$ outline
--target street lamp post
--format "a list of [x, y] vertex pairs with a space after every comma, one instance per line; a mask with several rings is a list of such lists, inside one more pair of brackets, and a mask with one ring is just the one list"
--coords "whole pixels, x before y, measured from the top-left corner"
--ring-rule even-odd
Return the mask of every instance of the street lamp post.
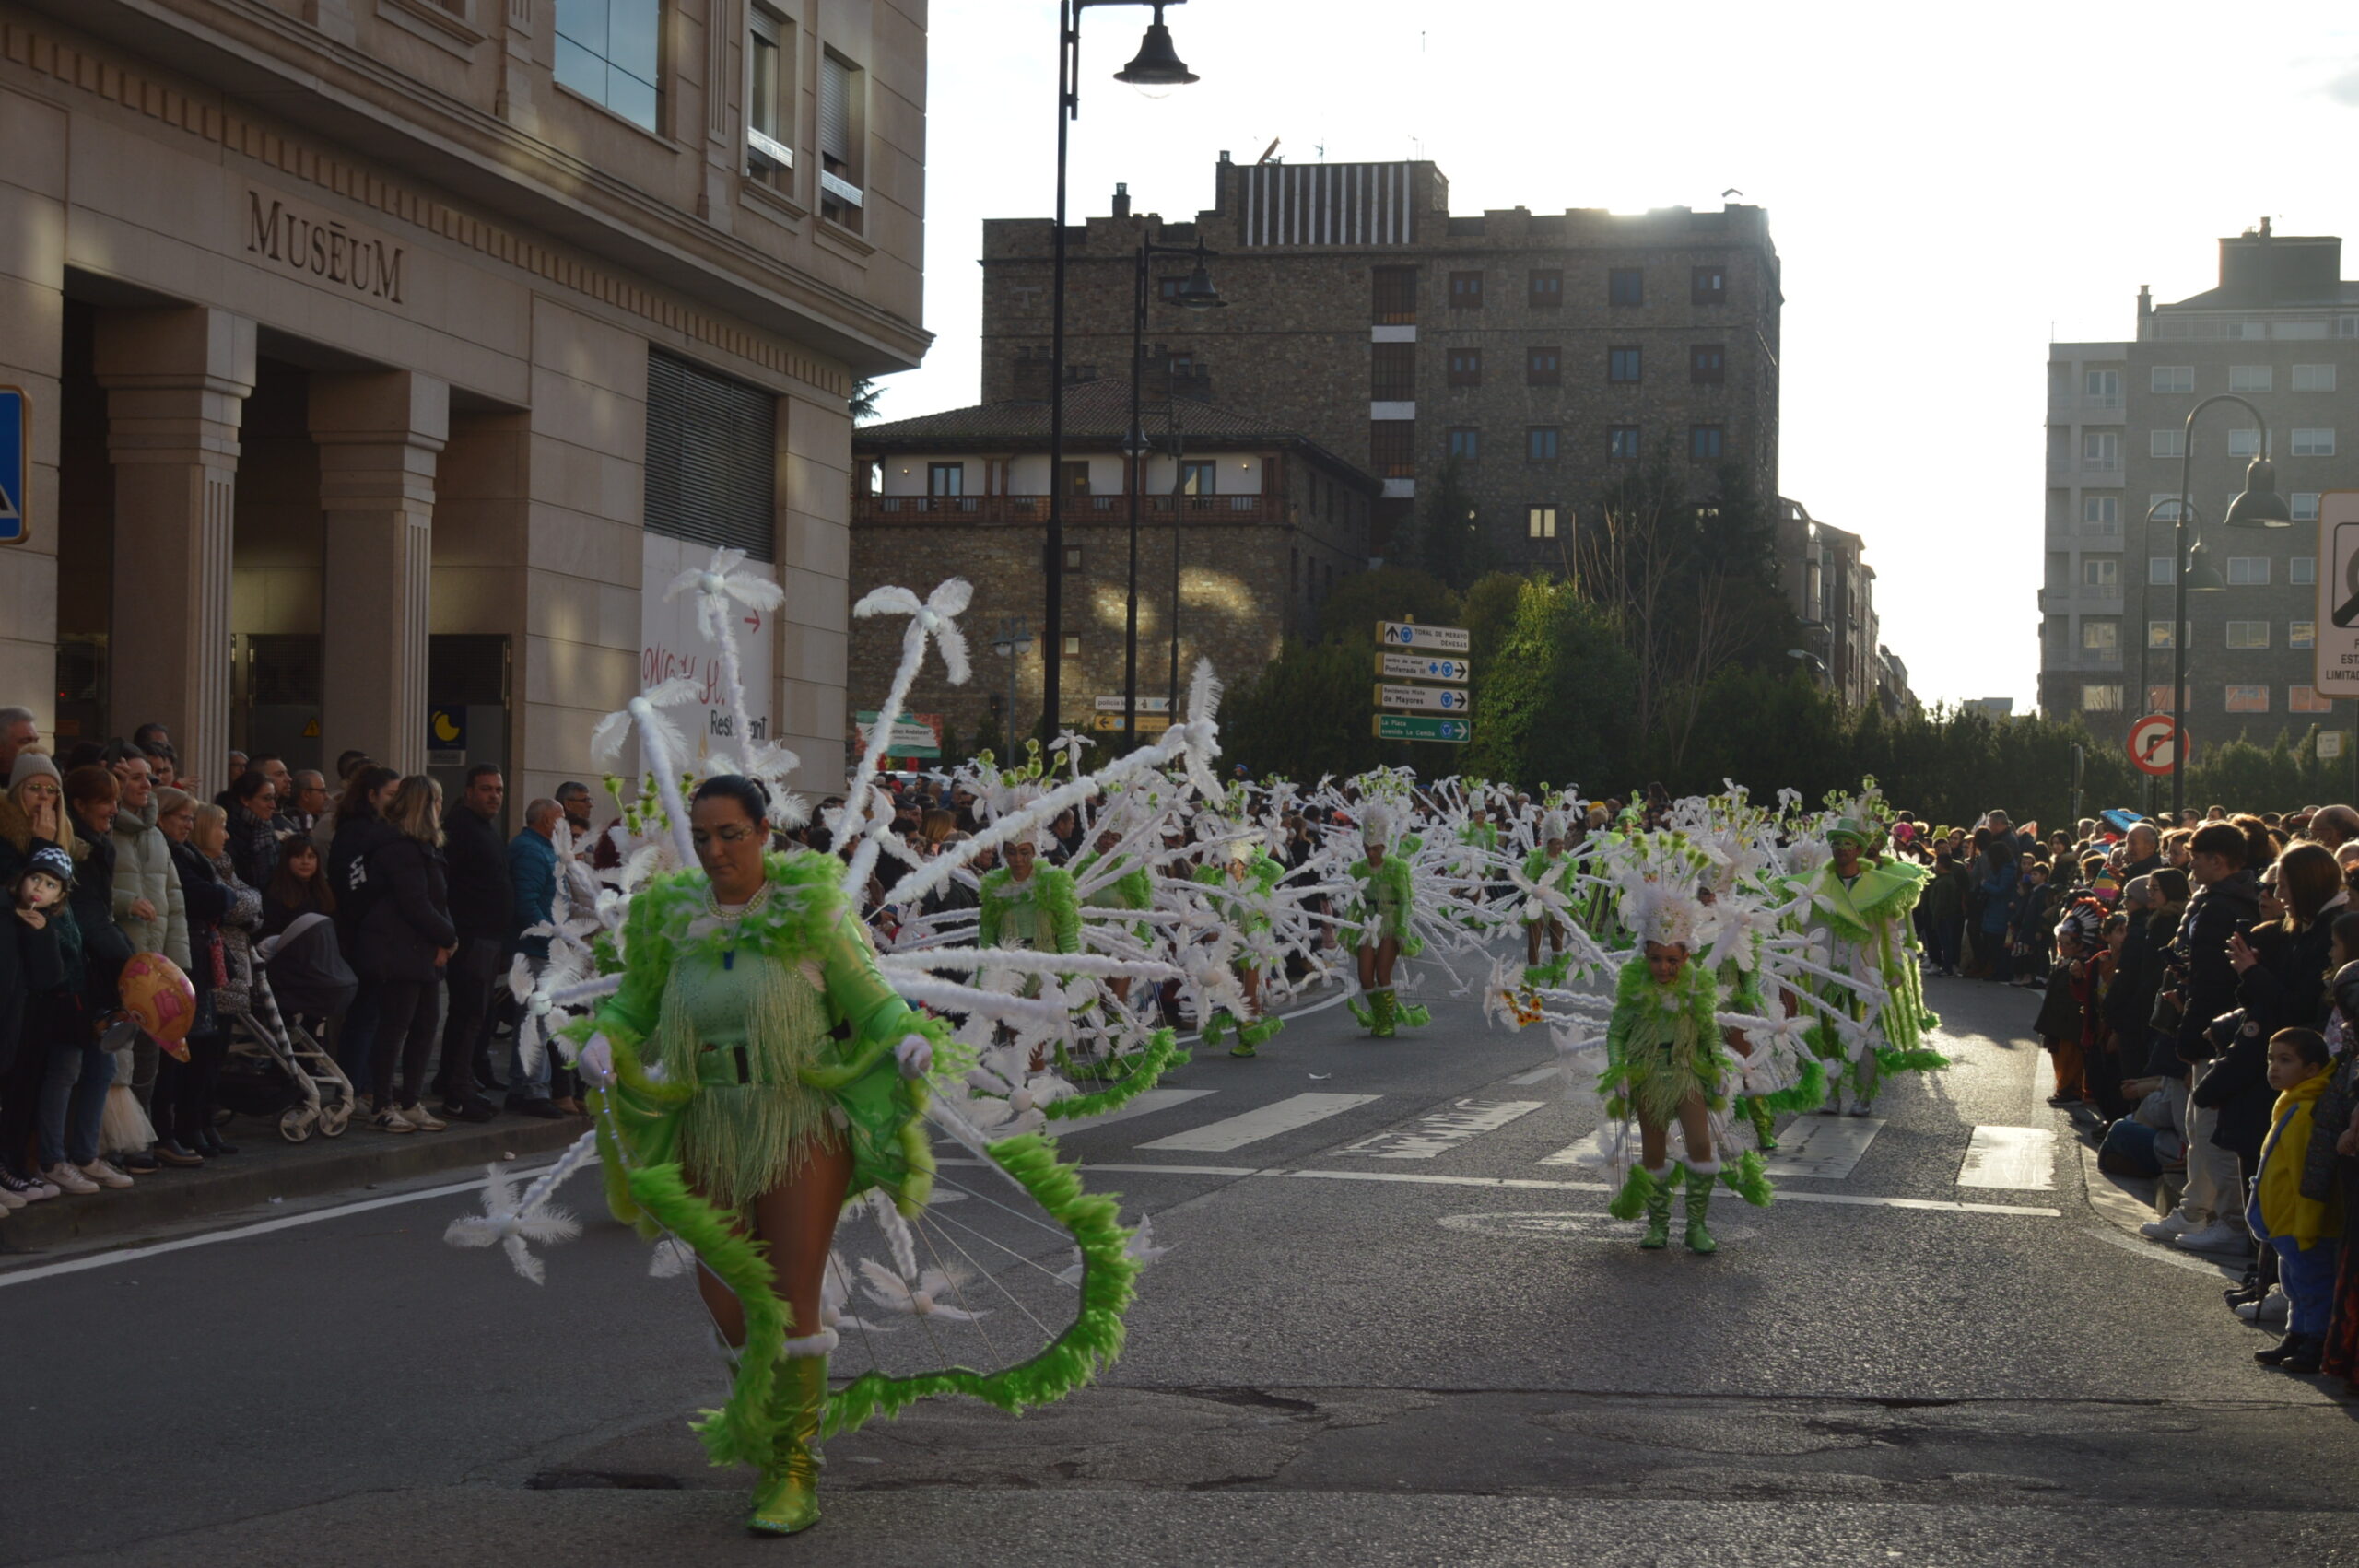
[[2233, 393], [2219, 393], [2200, 401], [2185, 417], [2182, 443], [2182, 480], [2175, 537], [2175, 603], [2172, 710], [2176, 723], [2171, 772], [2173, 820], [2184, 811], [2184, 769], [2188, 745], [2186, 731], [2186, 692], [2187, 596], [2195, 562], [2187, 544], [2187, 525], [2193, 509], [2191, 488], [2192, 431], [2198, 415], [2216, 403], [2234, 403], [2252, 415], [2259, 428], [2259, 450], [2248, 465], [2243, 491], [2232, 501], [2223, 522], [2229, 528], [2290, 528], [2291, 511], [2276, 489], [2267, 425], [2259, 411], [2247, 400]]
[[[1137, 705], [1140, 529], [1146, 442], [1143, 428], [1142, 390], [1144, 333], [1150, 295], [1149, 274], [1151, 259], [1157, 255], [1192, 255], [1197, 263], [1174, 298], [1176, 302], [1192, 310], [1208, 310], [1226, 306], [1210, 281], [1204, 260], [1214, 255], [1200, 241], [1192, 247], [1157, 245], [1143, 239], [1137, 252], [1134, 279], [1129, 420], [1124, 450], [1129, 460], [1128, 539], [1124, 694], [1124, 747], [1136, 746], [1139, 732]], [[1167, 403], [1176, 405], [1176, 392], [1167, 387]], [[1176, 532], [1181, 523], [1176, 500], [1173, 523]]]
[[[2204, 559], [2200, 533], [2192, 544], [2188, 543], [2186, 521], [2191, 502], [2167, 496], [2152, 503], [2146, 515], [2147, 531], [2141, 538], [2148, 537], [2156, 514], [2166, 507], [2175, 509], [2176, 523], [2173, 579], [2178, 619], [2172, 622], [2172, 640], [2175, 650], [2188, 637], [2184, 593], [2223, 591], [2226, 586], [2219, 572]], [[2140, 689], [2142, 708], [2151, 708], [2151, 634], [2141, 625]], [[2184, 672], [2175, 667], [2175, 685], [2167, 708], [2181, 732], [2176, 744], [2184, 747]], [[2144, 588], [2142, 584], [2140, 622], [2146, 622]], [[2154, 778], [2148, 779], [2148, 808], [2153, 806]]]
[[1044, 711], [1052, 729], [1061, 711], [1062, 651], [1063, 500], [1064, 308], [1067, 267], [1066, 220], [1069, 125], [1078, 109], [1079, 28], [1082, 12], [1091, 6], [1150, 4], [1155, 14], [1135, 57], [1113, 78], [1143, 87], [1184, 85], [1200, 79], [1178, 58], [1162, 16], [1166, 6], [1186, 0], [1060, 0], [1059, 84], [1052, 252], [1051, 338], [1049, 389], [1050, 434], [1050, 503], [1045, 532]]
[[1166, 405], [1169, 449], [1173, 462], [1172, 515], [1173, 560], [1170, 594], [1167, 714], [1175, 722], [1179, 712], [1182, 559], [1184, 489], [1184, 433], [1175, 405]]

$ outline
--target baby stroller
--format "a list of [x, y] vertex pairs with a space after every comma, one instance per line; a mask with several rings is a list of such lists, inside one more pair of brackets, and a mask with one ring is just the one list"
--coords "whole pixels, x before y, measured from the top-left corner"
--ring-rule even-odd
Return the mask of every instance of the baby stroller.
[[319, 913], [299, 916], [281, 936], [257, 945], [250, 1008], [232, 1015], [233, 1037], [220, 1082], [220, 1103], [241, 1114], [276, 1117], [279, 1134], [290, 1142], [305, 1142], [315, 1130], [328, 1139], [341, 1136], [352, 1123], [358, 1095], [349, 1079], [300, 1020], [332, 1024], [342, 1016], [357, 990], [357, 977], [342, 957], [332, 920]]

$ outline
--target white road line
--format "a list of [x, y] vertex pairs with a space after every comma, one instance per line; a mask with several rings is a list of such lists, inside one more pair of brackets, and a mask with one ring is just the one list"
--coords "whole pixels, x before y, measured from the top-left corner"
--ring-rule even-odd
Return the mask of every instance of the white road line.
[[1139, 1145], [1140, 1149], [1205, 1153], [1224, 1153], [1312, 1124], [1381, 1098], [1373, 1094], [1306, 1093], [1264, 1106], [1240, 1115]]
[[1764, 1162], [1766, 1174], [1773, 1179], [1847, 1179], [1885, 1123], [1882, 1118], [1813, 1115], [1799, 1116], [1779, 1136], [1780, 1150]]
[[1391, 1129], [1335, 1151], [1340, 1154], [1388, 1159], [1431, 1159], [1505, 1126], [1543, 1106], [1543, 1102], [1519, 1100], [1488, 1102], [1462, 1098], [1404, 1127]]
[[1952, 1212], [2002, 1214], [2060, 1218], [2062, 1212], [2056, 1208], [1991, 1204], [1964, 1201], [1889, 1197], [1878, 1197], [1800, 1191], [1780, 1191], [1775, 1196], [1778, 1202], [1810, 1202]]
[[1193, 1089], [1155, 1088], [1144, 1091], [1125, 1106], [1090, 1117], [1065, 1120], [1056, 1125], [1062, 1130], [1079, 1130], [1101, 1128], [1171, 1107], [1215, 1094], [1214, 1090]]
[[1955, 1185], [1962, 1187], [2015, 1189], [2053, 1189], [2055, 1132], [2051, 1127], [1976, 1126]]
[[2239, 1269], [2164, 1244], [2157, 1244], [2132, 1237], [2109, 1225], [2099, 1223], [2083, 1227], [2088, 1235], [2128, 1252], [2178, 1269], [2201, 1274], [2213, 1281], [2227, 1280], [2233, 1282], [2241, 1277]]
[[1510, 1086], [1529, 1087], [1560, 1073], [1562, 1070], [1560, 1064], [1552, 1061], [1506, 1080]]
[[[122, 1264], [205, 1246], [247, 1238], [377, 1210], [458, 1194], [482, 1191], [484, 1180], [479, 1176], [467, 1181], [441, 1185], [412, 1192], [373, 1199], [257, 1223], [253, 1224], [141, 1246], [108, 1251], [0, 1274], [0, 1289], [34, 1281]], [[515, 1169], [516, 1176], [532, 1176], [546, 1168], [545, 1164]], [[578, 1168], [591, 1169], [600, 1163], [593, 1154]]]
[[1442, 1186], [1535, 1190], [1611, 1192], [1609, 1184], [1520, 1178], [1446, 1176], [1425, 1173], [1294, 1169], [1256, 1172], [1256, 1175], [1296, 1178], [1414, 1184]]

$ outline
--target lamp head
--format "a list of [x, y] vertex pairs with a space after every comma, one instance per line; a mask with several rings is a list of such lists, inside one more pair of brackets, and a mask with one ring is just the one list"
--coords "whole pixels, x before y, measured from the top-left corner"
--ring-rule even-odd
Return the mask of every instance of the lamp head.
[[2231, 504], [2224, 520], [2227, 527], [2283, 528], [2293, 525], [2289, 506], [2277, 490], [2273, 465], [2265, 456], [2256, 456], [2248, 466], [2244, 490]]
[[1191, 310], [1203, 310], [1226, 307], [1227, 302], [1219, 294], [1211, 280], [1206, 266], [1200, 260], [1176, 294], [1177, 302]]
[[2197, 543], [2189, 547], [2185, 576], [2185, 586], [2189, 592], [2205, 592], [2224, 591], [2227, 585], [2217, 570], [2210, 565], [2202, 544]]
[[1154, 6], [1154, 18], [1144, 35], [1138, 54], [1113, 78], [1139, 87], [1165, 87], [1191, 84], [1200, 80], [1178, 57], [1168, 30], [1163, 20], [1163, 4]]

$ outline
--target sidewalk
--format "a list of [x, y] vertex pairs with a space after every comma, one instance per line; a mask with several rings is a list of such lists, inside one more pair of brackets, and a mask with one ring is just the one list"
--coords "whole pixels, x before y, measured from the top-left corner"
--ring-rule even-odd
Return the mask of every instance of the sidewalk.
[[[315, 1135], [304, 1144], [290, 1144], [278, 1135], [274, 1120], [239, 1116], [220, 1130], [241, 1153], [188, 1171], [168, 1169], [137, 1176], [135, 1187], [33, 1203], [0, 1220], [0, 1243], [29, 1252], [132, 1244], [161, 1229], [264, 1206], [274, 1199], [323, 1196], [563, 1149], [591, 1126], [583, 1117], [547, 1120], [504, 1115], [486, 1125], [452, 1122], [445, 1131], [391, 1136], [360, 1124], [333, 1141]], [[0, 1267], [35, 1259], [0, 1256]]]

